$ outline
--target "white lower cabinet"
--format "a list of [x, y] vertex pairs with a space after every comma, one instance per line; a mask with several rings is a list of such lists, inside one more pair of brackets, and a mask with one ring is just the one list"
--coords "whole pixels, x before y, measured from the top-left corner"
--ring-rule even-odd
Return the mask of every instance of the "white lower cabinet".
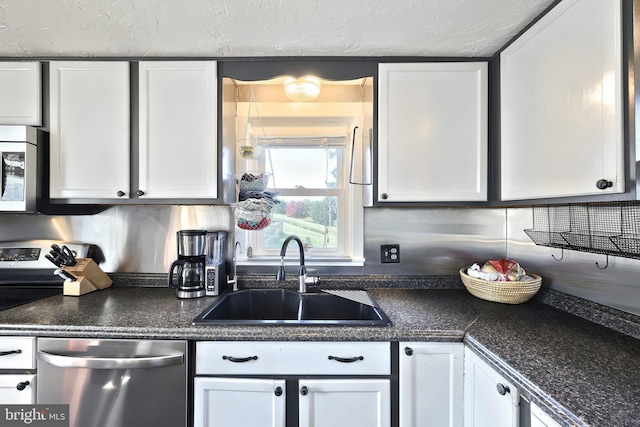
[[391, 416], [390, 379], [353, 379], [339, 380], [307, 379], [299, 381], [299, 427], [331, 427], [338, 426], [361, 427], [391, 427]]
[[27, 374], [0, 374], [0, 403], [5, 404], [31, 404], [35, 403], [36, 389], [35, 383], [36, 375], [31, 373]]
[[333, 427], [338, 426], [361, 427], [391, 427], [391, 347], [389, 342], [197, 342], [196, 346], [196, 377], [194, 381], [194, 427], [239, 427], [284, 426]]
[[0, 373], [0, 403], [5, 404], [31, 404], [35, 403], [36, 392], [35, 337], [10, 337], [4, 336], [0, 338], [0, 372], [8, 372], [6, 373]]
[[464, 397], [465, 401], [464, 422], [465, 427], [517, 427], [519, 423], [519, 395], [518, 390], [487, 363], [469, 349], [465, 347], [464, 362]]
[[263, 379], [226, 378], [215, 378], [203, 377], [194, 379], [194, 398], [196, 410], [194, 416], [194, 426], [237, 426], [266, 427], [285, 427], [286, 391], [285, 380]]
[[463, 426], [463, 363], [464, 345], [460, 343], [401, 342], [399, 348], [399, 404], [400, 427], [445, 426]]
[[560, 424], [553, 419], [539, 407], [535, 403], [531, 402], [530, 405], [530, 427], [560, 427]]

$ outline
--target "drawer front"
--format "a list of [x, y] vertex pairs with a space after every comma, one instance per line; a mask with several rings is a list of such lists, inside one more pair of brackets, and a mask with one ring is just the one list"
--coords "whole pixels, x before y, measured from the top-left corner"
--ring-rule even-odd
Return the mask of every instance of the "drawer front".
[[391, 368], [390, 353], [390, 343], [385, 342], [199, 342], [196, 345], [196, 374], [203, 375], [364, 375], [390, 375]]
[[0, 369], [35, 369], [35, 337], [0, 337]]

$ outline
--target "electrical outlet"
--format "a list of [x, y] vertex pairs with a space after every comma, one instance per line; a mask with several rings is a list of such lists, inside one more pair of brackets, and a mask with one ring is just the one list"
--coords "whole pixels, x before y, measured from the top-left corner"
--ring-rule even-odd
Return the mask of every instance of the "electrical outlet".
[[399, 244], [388, 244], [386, 245], [381, 245], [381, 263], [400, 263], [400, 248]]

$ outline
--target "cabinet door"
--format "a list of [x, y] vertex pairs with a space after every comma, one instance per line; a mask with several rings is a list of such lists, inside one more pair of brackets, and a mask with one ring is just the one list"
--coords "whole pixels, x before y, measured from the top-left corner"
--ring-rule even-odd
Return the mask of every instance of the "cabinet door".
[[[501, 200], [574, 196], [624, 192], [622, 71], [621, 54], [621, 13], [619, 0], [564, 0], [500, 54], [501, 80]], [[610, 182], [612, 187], [600, 189], [596, 185], [601, 179]]]
[[0, 107], [0, 125], [28, 125], [37, 126], [41, 125], [42, 108], [41, 87], [41, 64], [38, 62], [0, 62]]
[[464, 425], [468, 427], [513, 427], [518, 426], [519, 416], [518, 409], [519, 405], [518, 390], [489, 365], [465, 347], [464, 364]]
[[391, 426], [390, 404], [390, 381], [381, 379], [319, 380], [304, 379], [299, 381], [299, 427], [333, 427], [338, 426], [361, 427], [387, 427]]
[[215, 61], [174, 61], [140, 62], [139, 83], [139, 190], [140, 198], [217, 198], [217, 70]]
[[460, 343], [401, 343], [399, 365], [400, 427], [445, 426], [462, 426], [463, 420], [463, 359], [464, 345]]
[[285, 427], [285, 421], [286, 393], [284, 380], [227, 378], [215, 378], [199, 377], [194, 380], [194, 427], [235, 427], [240, 426], [263, 427]]
[[560, 427], [560, 424], [553, 419], [539, 407], [535, 403], [531, 402], [530, 405], [530, 416], [531, 414], [530, 423], [530, 427]]
[[35, 386], [36, 374], [16, 374], [4, 375], [0, 375], [0, 404], [35, 404], [36, 388]]
[[51, 61], [50, 66], [50, 92], [51, 114], [50, 139], [50, 198], [94, 198], [115, 199], [128, 196], [130, 185], [130, 149], [129, 66], [128, 62], [97, 62]]
[[379, 90], [378, 113], [379, 136], [378, 147], [378, 201], [395, 202], [464, 201], [486, 201], [488, 172], [487, 123], [487, 64], [478, 62], [450, 63], [379, 64]]

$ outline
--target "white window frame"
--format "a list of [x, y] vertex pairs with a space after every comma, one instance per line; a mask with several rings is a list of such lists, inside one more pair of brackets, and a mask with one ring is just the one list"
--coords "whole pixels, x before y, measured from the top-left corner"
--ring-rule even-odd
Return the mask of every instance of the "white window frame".
[[[277, 197], [294, 196], [335, 196], [339, 197], [338, 222], [338, 247], [334, 250], [322, 248], [313, 248], [305, 254], [306, 265], [359, 266], [364, 265], [364, 228], [363, 187], [349, 183], [349, 167], [351, 160], [351, 135], [342, 138], [343, 142], [338, 144], [334, 143], [330, 145], [342, 147], [342, 159], [338, 158], [338, 165], [343, 166], [338, 168], [338, 188], [318, 189], [297, 189], [269, 188], [268, 191], [278, 191]], [[242, 230], [236, 227], [236, 239], [247, 249], [238, 254], [237, 261], [239, 265], [277, 265], [279, 261], [280, 248], [269, 250], [263, 250], [264, 236], [264, 231], [250, 231]], [[264, 164], [255, 164], [256, 170], [264, 170]], [[295, 143], [290, 146], [303, 146], [308, 144]], [[290, 245], [289, 249], [297, 251], [296, 245]], [[322, 147], [317, 143], [307, 145], [313, 147]]]

